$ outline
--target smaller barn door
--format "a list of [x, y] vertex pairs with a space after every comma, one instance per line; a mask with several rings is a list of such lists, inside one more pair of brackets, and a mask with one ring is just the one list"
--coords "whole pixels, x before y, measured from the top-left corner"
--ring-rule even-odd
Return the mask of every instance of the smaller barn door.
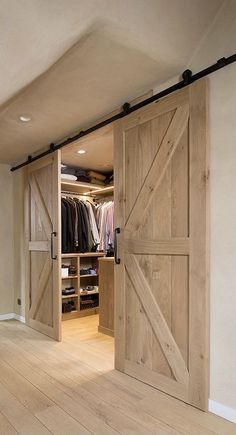
[[28, 272], [29, 278], [28, 293], [27, 324], [31, 327], [57, 340], [61, 339], [60, 277], [60, 265], [61, 251], [60, 238], [60, 205], [59, 201], [60, 189], [59, 177], [60, 173], [60, 152], [58, 151], [28, 166], [28, 183], [26, 208], [26, 222], [28, 250]]
[[208, 391], [208, 306], [207, 267], [207, 192], [208, 178], [207, 155], [207, 80], [202, 80], [192, 85], [138, 111], [117, 122], [114, 133], [115, 141], [115, 226], [119, 228], [116, 233], [119, 260], [115, 268], [115, 367], [121, 371], [201, 409], [207, 409]]

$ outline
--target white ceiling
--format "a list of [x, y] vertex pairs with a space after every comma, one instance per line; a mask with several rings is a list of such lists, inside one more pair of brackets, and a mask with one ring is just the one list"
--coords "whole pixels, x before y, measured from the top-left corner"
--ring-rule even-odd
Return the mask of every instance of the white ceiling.
[[[62, 163], [72, 166], [80, 167], [86, 169], [92, 169], [99, 172], [105, 173], [109, 172], [113, 170], [113, 128], [111, 124], [101, 129], [100, 129], [86, 137], [79, 140], [70, 145], [69, 145], [62, 149]], [[86, 154], [79, 154], [76, 152], [80, 150], [84, 150]]]
[[[0, 0], [0, 42], [1, 46], [0, 71], [0, 161], [8, 163], [19, 161], [29, 154], [43, 148], [51, 142], [57, 141], [94, 121], [122, 104], [125, 100], [130, 100], [145, 92], [155, 85], [183, 71], [185, 67], [223, 2], [223, 0], [52, 0]], [[27, 113], [33, 118], [30, 124], [21, 124], [17, 118], [22, 113]]]

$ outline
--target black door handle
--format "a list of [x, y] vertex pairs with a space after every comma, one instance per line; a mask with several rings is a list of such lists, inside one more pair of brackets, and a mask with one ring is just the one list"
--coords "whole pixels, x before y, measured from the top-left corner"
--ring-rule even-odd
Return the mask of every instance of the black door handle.
[[57, 236], [57, 234], [55, 231], [51, 233], [51, 258], [52, 260], [56, 260], [57, 259], [57, 255], [54, 255], [54, 249], [53, 238]]
[[118, 244], [117, 235], [120, 234], [120, 228], [115, 228], [114, 233], [114, 252], [115, 262], [116, 264], [120, 264], [121, 261], [119, 257], [118, 256]]

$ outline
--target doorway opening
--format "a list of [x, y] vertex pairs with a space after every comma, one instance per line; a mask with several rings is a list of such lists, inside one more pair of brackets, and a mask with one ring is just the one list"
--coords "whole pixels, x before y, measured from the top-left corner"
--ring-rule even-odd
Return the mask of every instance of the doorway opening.
[[[208, 201], [207, 120], [207, 80], [200, 80], [192, 85], [134, 113], [115, 123], [65, 148], [29, 166], [30, 213], [29, 236], [30, 277], [29, 308], [29, 325], [59, 341], [61, 328], [65, 340], [72, 340], [72, 353], [75, 345], [77, 361], [86, 356], [95, 362], [106, 355], [96, 337], [112, 345], [113, 328], [109, 322], [114, 316], [111, 296], [115, 288], [115, 369], [201, 409], [207, 409], [208, 391], [208, 297], [207, 205]], [[113, 231], [113, 214], [114, 210], [112, 177], [113, 161], [113, 135], [114, 139], [115, 197], [115, 237]], [[113, 281], [114, 263], [117, 263]], [[59, 210], [62, 206], [62, 220]]]
[[113, 150], [114, 146], [113, 125], [110, 125], [64, 148], [61, 153], [61, 296], [62, 341], [73, 342], [74, 346], [85, 349], [89, 346], [94, 354], [99, 353], [100, 357], [105, 358], [109, 367], [114, 369], [114, 211]]

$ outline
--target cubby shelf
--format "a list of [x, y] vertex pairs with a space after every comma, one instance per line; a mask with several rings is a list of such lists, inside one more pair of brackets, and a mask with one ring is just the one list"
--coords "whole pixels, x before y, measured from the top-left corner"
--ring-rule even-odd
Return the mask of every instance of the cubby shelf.
[[[82, 285], [92, 285], [96, 285], [99, 286], [99, 271], [97, 274], [75, 275], [71, 275], [66, 277], [62, 277], [62, 284], [63, 282], [65, 287], [66, 280], [73, 280], [73, 286], [75, 290], [75, 293], [71, 295], [62, 295], [62, 301], [73, 300], [76, 309], [70, 312], [62, 313], [62, 320], [68, 320], [73, 318], [85, 316], [98, 313], [99, 306], [81, 309], [80, 305], [83, 298], [87, 296], [94, 296], [99, 295], [99, 290], [93, 291], [88, 291], [85, 293], [80, 294], [80, 289]], [[77, 271], [80, 271], [80, 269], [86, 269], [90, 267], [94, 267], [98, 270], [99, 263], [97, 259], [105, 256], [104, 252], [87, 252], [85, 253], [72, 253], [62, 254], [61, 256], [63, 264], [72, 265], [76, 267]], [[81, 280], [85, 278], [83, 284], [81, 285]]]
[[72, 275], [74, 276], [70, 275], [72, 276], [62, 277], [63, 280], [75, 279], [78, 279], [78, 275]]
[[78, 299], [78, 294], [73, 294], [69, 295], [62, 295], [62, 299], [66, 299], [75, 298], [77, 297]]
[[97, 274], [88, 274], [84, 275], [80, 275], [80, 278], [97, 277], [99, 275]]
[[88, 291], [84, 293], [80, 293], [80, 296], [85, 296], [95, 294], [99, 294], [99, 291]]

